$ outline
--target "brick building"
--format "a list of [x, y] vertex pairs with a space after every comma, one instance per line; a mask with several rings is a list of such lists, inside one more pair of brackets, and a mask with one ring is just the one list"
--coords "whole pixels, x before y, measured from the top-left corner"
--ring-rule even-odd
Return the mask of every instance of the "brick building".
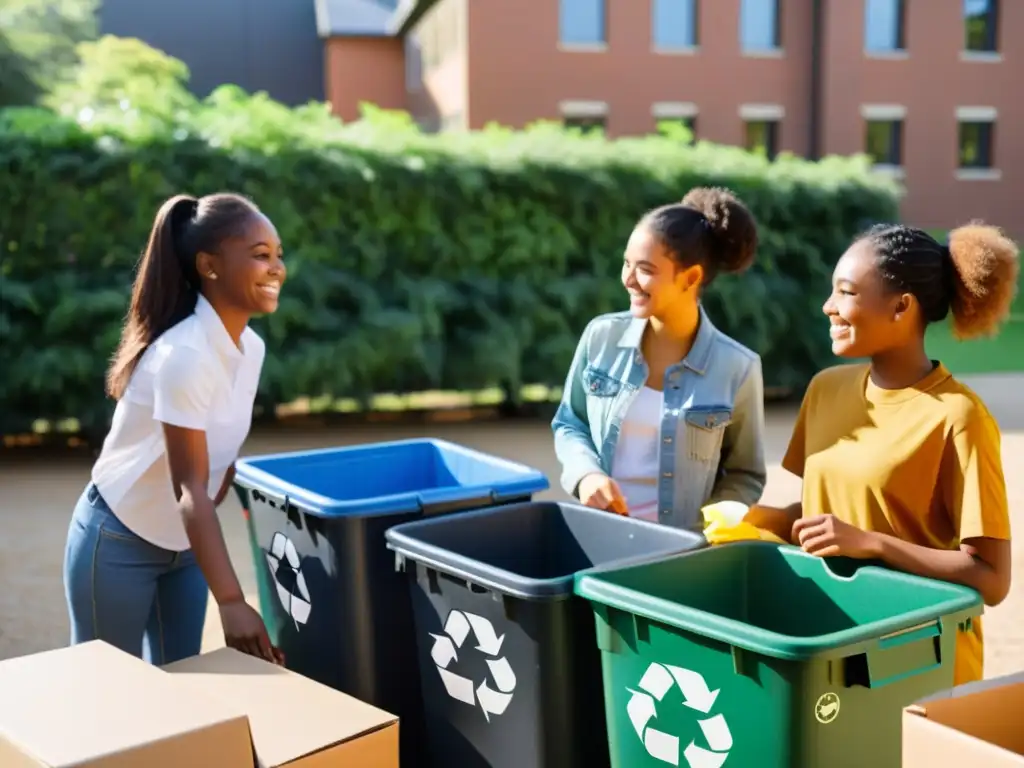
[[701, 139], [811, 156], [867, 152], [877, 160], [880, 171], [897, 175], [908, 188], [902, 211], [906, 219], [923, 226], [944, 228], [978, 215], [1013, 229], [1024, 188], [1024, 132], [1010, 127], [1024, 124], [1024, 47], [1012, 43], [1024, 36], [1024, 3], [1017, 0], [514, 0], [403, 0], [393, 11], [385, 0], [319, 0], [319, 30], [325, 41], [326, 95], [341, 118], [355, 118], [360, 100], [411, 111], [424, 126], [436, 129], [478, 129], [493, 120], [516, 128], [539, 118], [603, 126], [610, 136], [654, 132], [659, 121], [685, 121]]

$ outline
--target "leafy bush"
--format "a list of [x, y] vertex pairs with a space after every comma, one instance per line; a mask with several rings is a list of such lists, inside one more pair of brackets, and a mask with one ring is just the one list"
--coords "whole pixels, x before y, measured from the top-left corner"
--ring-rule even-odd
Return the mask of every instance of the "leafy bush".
[[367, 119], [342, 126], [319, 104], [293, 110], [227, 86], [184, 112], [117, 121], [111, 115], [138, 110], [126, 96], [77, 123], [37, 109], [0, 112], [0, 331], [5, 364], [0, 380], [0, 429], [21, 427], [35, 419], [75, 418], [100, 425], [110, 411], [102, 391], [103, 374], [125, 310], [133, 268], [161, 200], [181, 190], [199, 195], [229, 188], [251, 196], [276, 223], [287, 251], [290, 275], [277, 314], [256, 321], [269, 346], [260, 400], [266, 407], [305, 396], [366, 397], [374, 393], [501, 386], [515, 397], [524, 383], [560, 386], [580, 331], [592, 315], [626, 307], [618, 276], [621, 250], [638, 216], [649, 207], [678, 199], [693, 185], [727, 185], [744, 198], [760, 222], [762, 244], [756, 268], [742, 277], [718, 279], [705, 297], [709, 312], [722, 329], [762, 353], [768, 385], [800, 386], [830, 358], [820, 315], [832, 265], [853, 234], [870, 222], [897, 217], [897, 188], [869, 174], [864, 160], [831, 158], [816, 165], [786, 156], [772, 164], [737, 149], [702, 144], [689, 147], [667, 137], [616, 139], [574, 136], [543, 122], [520, 133], [494, 127], [473, 134], [423, 135], [404, 117], [367, 108]]

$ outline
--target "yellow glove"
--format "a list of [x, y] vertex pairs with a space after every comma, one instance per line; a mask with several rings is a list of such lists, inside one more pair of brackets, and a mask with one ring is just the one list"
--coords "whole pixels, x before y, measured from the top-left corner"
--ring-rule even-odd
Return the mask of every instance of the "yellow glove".
[[749, 508], [740, 502], [725, 501], [706, 505], [702, 510], [705, 523], [704, 536], [711, 545], [747, 540], [759, 540], [782, 544], [786, 543], [771, 532], [763, 530], [743, 520]]

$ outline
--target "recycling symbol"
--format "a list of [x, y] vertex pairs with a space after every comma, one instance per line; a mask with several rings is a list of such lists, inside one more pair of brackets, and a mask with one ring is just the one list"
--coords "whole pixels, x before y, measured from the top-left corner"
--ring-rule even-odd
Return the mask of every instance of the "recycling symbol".
[[300, 558], [293, 542], [281, 532], [275, 532], [266, 555], [267, 563], [274, 578], [277, 593], [284, 609], [298, 629], [309, 621], [311, 610], [310, 595], [302, 572]]
[[[443, 634], [430, 634], [434, 640], [431, 655], [446, 690], [450, 697], [471, 706], [479, 705], [488, 724], [492, 715], [502, 715], [511, 702], [516, 684], [516, 677], [507, 659], [499, 655], [505, 635], [497, 636], [494, 628], [488, 619], [468, 612], [452, 610], [447, 617]], [[477, 684], [472, 680], [448, 670], [451, 663], [458, 660], [458, 653], [471, 631], [474, 635], [477, 643], [475, 650], [487, 656], [486, 661], [494, 686], [490, 685], [486, 679]]]
[[[685, 706], [704, 715], [710, 714], [720, 690], [710, 691], [701, 673], [675, 666], [651, 663], [639, 683], [638, 690], [626, 688], [632, 695], [627, 705], [627, 713], [633, 727], [649, 755], [662, 762], [675, 766], [680, 766], [680, 738], [658, 730], [649, 724], [657, 715], [657, 704], [675, 684], [683, 695]], [[718, 714], [697, 721], [708, 747], [699, 746], [694, 739], [681, 753], [689, 768], [718, 768], [725, 763], [733, 744], [731, 732], [723, 715]]]

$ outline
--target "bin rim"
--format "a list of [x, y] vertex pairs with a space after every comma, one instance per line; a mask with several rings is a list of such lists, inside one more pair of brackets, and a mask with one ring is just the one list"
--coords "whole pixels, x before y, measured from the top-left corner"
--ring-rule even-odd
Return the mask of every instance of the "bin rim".
[[[400, 556], [430, 569], [504, 595], [527, 601], [554, 601], [570, 599], [575, 596], [575, 584], [580, 575], [641, 565], [681, 555], [701, 546], [684, 546], [681, 541], [678, 548], [668, 548], [660, 552], [624, 557], [560, 576], [545, 578], [529, 577], [464, 556], [441, 547], [423, 542], [413, 537], [412, 533], [424, 527], [451, 522], [444, 517], [412, 521], [396, 525], [385, 531], [386, 547]], [[487, 516], [495, 513], [492, 507], [460, 513], [458, 519]], [[583, 514], [606, 517], [607, 512], [569, 503]], [[663, 525], [633, 518], [635, 524], [663, 529]], [[562, 502], [522, 502], [526, 504], [546, 503], [557, 504]]]
[[[308, 514], [325, 518], [356, 516], [366, 517], [419, 512], [429, 503], [435, 504], [450, 501], [465, 501], [479, 498], [480, 504], [485, 505], [542, 492], [550, 488], [549, 480], [541, 471], [527, 465], [443, 439], [422, 437], [346, 446], [339, 446], [247, 456], [236, 461], [234, 481], [243, 487], [285, 497]], [[480, 484], [468, 486], [450, 486], [450, 493], [439, 493], [437, 488], [345, 500], [332, 498], [284, 480], [257, 465], [262, 462], [301, 457], [313, 457], [337, 453], [355, 453], [363, 450], [399, 447], [411, 445], [428, 445], [482, 461], [508, 470], [515, 478], [501, 484]]]
[[[811, 637], [793, 636], [759, 628], [740, 621], [643, 593], [639, 590], [610, 583], [604, 577], [613, 575], [615, 571], [650, 564], [641, 563], [580, 573], [575, 580], [574, 593], [588, 601], [609, 607], [768, 657], [792, 661], [802, 661], [824, 656], [843, 657], [858, 653], [886, 636], [923, 623], [941, 621], [955, 624], [982, 614], [985, 607], [980, 594], [971, 588], [868, 564], [852, 576], [840, 576], [828, 571], [837, 580], [852, 581], [865, 571], [883, 570], [897, 581], [907, 584], [926, 583], [948, 593], [947, 598], [935, 604], [893, 617], [870, 622], [848, 629]], [[726, 546], [763, 546], [789, 549], [796, 555], [821, 561], [822, 567], [829, 569], [824, 559], [804, 552], [798, 547], [767, 542], [737, 542]], [[703, 549], [660, 558], [661, 561], [700, 555]]]

